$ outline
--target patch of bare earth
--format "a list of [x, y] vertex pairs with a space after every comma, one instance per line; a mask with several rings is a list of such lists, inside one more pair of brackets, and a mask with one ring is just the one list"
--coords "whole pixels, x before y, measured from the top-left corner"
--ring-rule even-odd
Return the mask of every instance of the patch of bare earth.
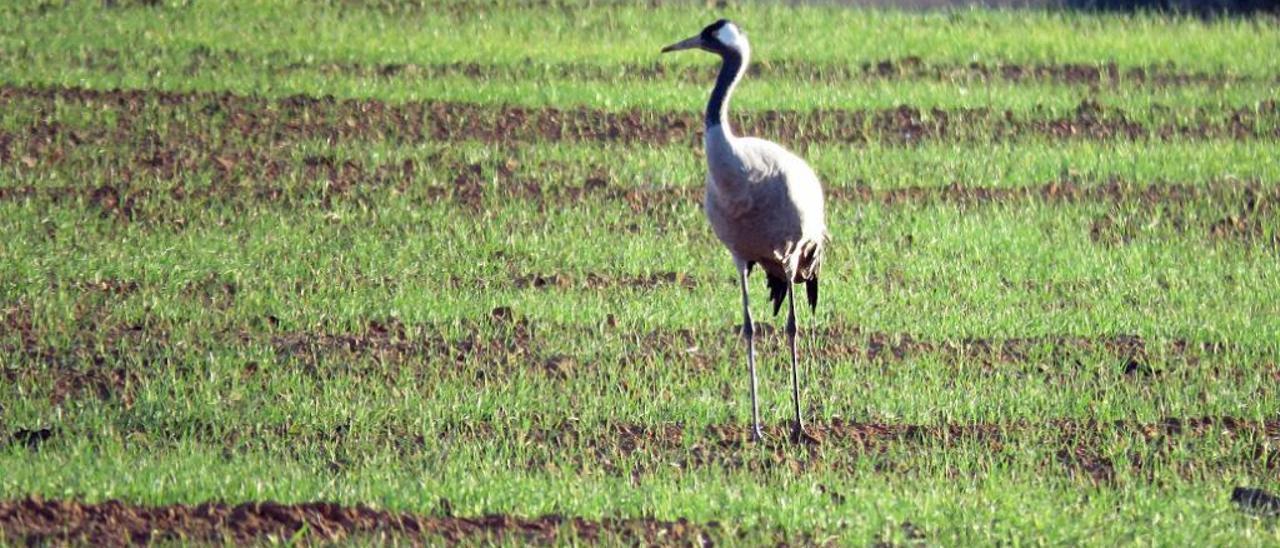
[[[271, 344], [282, 363], [321, 369], [339, 367], [393, 380], [405, 365], [421, 377], [472, 378], [477, 382], [500, 380], [526, 372], [543, 372], [555, 378], [599, 374], [600, 364], [617, 362], [638, 372], [654, 372], [653, 364], [680, 361], [692, 372], [708, 371], [741, 352], [737, 326], [714, 332], [695, 332], [690, 330], [618, 331], [615, 319], [607, 316], [596, 326], [541, 324], [514, 317], [475, 322], [449, 328], [426, 325], [406, 326], [396, 321], [370, 323], [368, 329], [349, 332], [280, 331], [267, 337], [245, 331], [232, 336], [241, 344]], [[1197, 374], [1215, 377], [1242, 378], [1266, 373], [1227, 365], [1222, 355], [1257, 356], [1255, 352], [1218, 342], [1175, 339], [1150, 341], [1135, 335], [1089, 336], [1054, 335], [1016, 338], [923, 339], [909, 334], [872, 331], [849, 325], [822, 325], [812, 336], [821, 343], [810, 351], [817, 361], [847, 360], [862, 363], [891, 363], [933, 357], [952, 367], [963, 367], [967, 374], [1034, 378], [1056, 383], [1081, 382], [1087, 379], [1153, 381], [1165, 375]], [[571, 349], [548, 350], [547, 342], [571, 339], [591, 332], [605, 340], [625, 341], [634, 348], [623, 355], [600, 356], [593, 352], [574, 353]], [[757, 328], [758, 345], [783, 345], [781, 333], [763, 322]], [[1115, 364], [1111, 371], [1095, 371], [1085, 367], [1100, 357]], [[814, 371], [819, 378], [828, 372]]]
[[[117, 399], [127, 407], [132, 405], [136, 388], [143, 379], [144, 368], [136, 365], [158, 362], [168, 339], [166, 334], [147, 330], [136, 324], [96, 324], [89, 315], [77, 325], [72, 337], [59, 346], [47, 345], [43, 339], [45, 334], [35, 327], [30, 309], [16, 307], [0, 311], [0, 351], [18, 357], [17, 361], [0, 367], [0, 380], [11, 385], [48, 387], [50, 402], [56, 405], [81, 398]], [[77, 282], [87, 292], [127, 292], [135, 290], [133, 283], [113, 281]]]
[[[1103, 88], [1127, 86], [1169, 87], [1195, 85], [1220, 87], [1233, 84], [1264, 83], [1273, 79], [1260, 76], [1183, 69], [1168, 63], [1126, 67], [1113, 62], [1097, 64], [1075, 63], [1018, 63], [973, 61], [968, 63], [931, 62], [915, 56], [842, 63], [816, 63], [801, 59], [763, 59], [749, 66], [750, 78], [771, 78], [824, 83], [895, 80], [928, 80], [948, 82], [1043, 82]], [[679, 66], [660, 61], [610, 64], [570, 62], [564, 63], [543, 63], [533, 62], [498, 64], [471, 62], [414, 63], [408, 62], [370, 63], [341, 60], [303, 60], [290, 52], [280, 51], [261, 53], [199, 46], [188, 51], [185, 73], [192, 76], [230, 64], [248, 63], [278, 75], [306, 72], [348, 77], [410, 80], [446, 78], [529, 80], [553, 78], [583, 81], [669, 81], [708, 82], [714, 79], [714, 66]], [[163, 57], [172, 53], [156, 49], [145, 51], [98, 48], [79, 51], [69, 64], [94, 71], [121, 72], [124, 65], [139, 57]], [[20, 46], [11, 53], [16, 58], [36, 58], [34, 49]]]
[[194, 505], [140, 506], [117, 501], [89, 504], [76, 501], [28, 499], [0, 502], [0, 539], [26, 544], [69, 543], [115, 546], [168, 542], [233, 543], [237, 544], [301, 540], [312, 542], [335, 542], [362, 537], [420, 544], [484, 539], [540, 543], [575, 541], [588, 543], [609, 539], [630, 544], [701, 545], [709, 543], [708, 531], [714, 531], [718, 526], [643, 518], [625, 519], [591, 519], [553, 515], [532, 518], [504, 515], [490, 515], [470, 518], [445, 515], [423, 515], [325, 503], [280, 504], [273, 502], [230, 504], [213, 502]]
[[[426, 202], [447, 201], [479, 212], [519, 198], [544, 211], [589, 200], [626, 203], [636, 213], [658, 214], [680, 204], [696, 205], [702, 198], [701, 186], [673, 180], [651, 186], [621, 185], [606, 166], [551, 161], [523, 163], [513, 157], [475, 162], [444, 151], [392, 161], [372, 162], [326, 155], [293, 156], [285, 146], [251, 146], [237, 140], [211, 140], [194, 127], [191, 135], [158, 136], [116, 135], [118, 129], [70, 129], [41, 121], [25, 137], [0, 133], [0, 160], [12, 149], [19, 165], [33, 173], [56, 171], [71, 173], [91, 172], [109, 174], [108, 180], [86, 184], [53, 186], [20, 184], [0, 188], [0, 201], [37, 199], [84, 204], [104, 218], [169, 220], [180, 226], [183, 221], [174, 204], [190, 202], [243, 206], [256, 203], [274, 203], [289, 206], [317, 203], [328, 208], [338, 201], [360, 202], [372, 199], [372, 193], [403, 195]], [[1233, 239], [1257, 238], [1265, 234], [1265, 215], [1280, 196], [1280, 184], [1256, 180], [1218, 179], [1197, 182], [1108, 180], [1085, 181], [1069, 174], [1057, 179], [1019, 187], [982, 187], [955, 181], [950, 184], [875, 190], [864, 181], [829, 181], [828, 192], [833, 201], [882, 203], [887, 205], [946, 203], [969, 205], [1029, 201], [1052, 203], [1097, 202], [1162, 206], [1219, 201], [1230, 214], [1218, 220], [1187, 220], [1185, 224], [1205, 224], [1203, 233]], [[1103, 218], [1095, 228], [1096, 238], [1104, 241], [1124, 237], [1107, 233], [1111, 223]], [[208, 175], [209, 184], [189, 185], [193, 172]], [[103, 151], [89, 155], [68, 152], [81, 146]]]
[[[863, 423], [837, 420], [807, 424], [810, 441], [800, 446], [788, 441], [790, 424], [765, 425], [765, 441], [751, 442], [746, 424], [721, 424], [695, 428], [677, 424], [611, 424], [582, 427], [573, 421], [516, 429], [485, 423], [449, 424], [439, 441], [457, 444], [511, 443], [527, 448], [522, 468], [532, 471], [599, 473], [631, 477], [635, 482], [654, 474], [670, 474], [710, 467], [764, 474], [779, 472], [791, 474], [826, 473], [852, 474], [870, 467], [878, 473], [908, 475], [941, 467], [945, 474], [971, 478], [994, 465], [1019, 466], [1031, 446], [1045, 449], [1045, 459], [1033, 465], [1047, 474], [1061, 474], [1085, 483], [1104, 484], [1120, 482], [1157, 483], [1168, 480], [1168, 471], [1183, 478], [1205, 478], [1233, 471], [1268, 474], [1280, 468], [1280, 454], [1273, 445], [1280, 436], [1280, 424], [1227, 417], [1172, 418], [1150, 423], [1130, 421], [1107, 422], [1069, 419], [938, 425]], [[982, 452], [982, 463], [967, 470], [901, 457], [903, 450], [914, 455], [963, 447]], [[1246, 446], [1250, 450], [1224, 456], [1206, 448], [1229, 442]], [[550, 448], [574, 447], [570, 453]], [[1188, 458], [1188, 449], [1201, 452]]]
[[[1280, 452], [1273, 446], [1280, 437], [1280, 421], [1263, 422], [1227, 417], [1171, 418], [1151, 422], [1060, 419], [1047, 421], [929, 425], [854, 422], [841, 420], [809, 423], [806, 427], [812, 442], [798, 446], [789, 441], [790, 424], [765, 425], [765, 442], [750, 442], [750, 428], [744, 424], [721, 424], [698, 428], [675, 424], [646, 425], [621, 423], [583, 427], [573, 421], [513, 430], [486, 423], [449, 424], [440, 439], [446, 443], [475, 444], [500, 439], [526, 447], [574, 447], [573, 453], [528, 451], [524, 467], [532, 471], [560, 470], [567, 466], [583, 473], [603, 471], [636, 479], [652, 474], [711, 467], [766, 473], [779, 470], [791, 473], [831, 472], [852, 473], [871, 464], [878, 472], [908, 474], [922, 465], [892, 457], [905, 448], [915, 453], [975, 446], [987, 456], [986, 463], [1012, 463], [1032, 445], [1048, 448], [1050, 457], [1038, 465], [1047, 473], [1059, 473], [1091, 483], [1112, 483], [1125, 474], [1125, 481], [1159, 482], [1163, 471], [1170, 470], [1183, 477], [1204, 477], [1226, 470], [1246, 470], [1268, 474], [1280, 468]], [[1252, 451], [1229, 457], [1189, 459], [1178, 451], [1219, 443], [1224, 439], [1251, 447]]]
[[518, 288], [599, 289], [626, 288], [649, 290], [667, 286], [671, 286], [689, 289], [696, 287], [698, 283], [694, 277], [678, 272], [669, 271], [642, 275], [617, 275], [597, 273], [589, 273], [578, 275], [564, 273], [532, 274], [517, 275], [513, 280], [513, 285]]
[[[480, 141], [494, 143], [577, 141], [696, 145], [701, 126], [691, 113], [639, 110], [609, 111], [584, 108], [497, 106], [442, 101], [391, 103], [378, 100], [299, 96], [271, 99], [229, 94], [127, 90], [106, 91], [64, 87], [31, 87], [0, 85], [0, 108], [36, 108], [61, 104], [91, 106], [115, 113], [114, 128], [66, 129], [75, 138], [87, 143], [150, 131], [146, 120], [167, 119], [176, 121], [155, 145], [161, 151], [166, 143], [190, 143], [203, 151], [217, 148], [212, 141], [234, 139], [257, 151], [300, 141], [348, 142], [358, 140], [416, 143], [426, 141]], [[836, 110], [743, 112], [734, 117], [742, 134], [805, 135], [805, 142], [882, 142], [908, 144], [929, 140], [956, 140], [1003, 141], [1030, 135], [1059, 139], [1135, 139], [1280, 138], [1280, 126], [1270, 123], [1279, 113], [1275, 100], [1237, 108], [1191, 108], [1175, 116], [1158, 109], [1150, 112], [1155, 122], [1139, 122], [1137, 114], [1086, 100], [1066, 115], [1044, 111], [1021, 113], [986, 108], [924, 109], [908, 106], [875, 110]], [[13, 140], [33, 131], [62, 132], [60, 125], [41, 122], [6, 139]], [[216, 121], [221, 132], [206, 126]]]
[[[616, 361], [644, 372], [656, 361], [678, 360], [694, 371], [709, 369], [740, 351], [739, 326], [729, 326], [713, 331], [678, 329], [631, 331], [618, 328], [616, 319], [606, 314], [596, 326], [533, 322], [501, 306], [487, 319], [470, 320], [460, 325], [405, 324], [396, 319], [372, 319], [362, 327], [347, 331], [296, 330], [280, 326], [280, 319], [267, 315], [253, 326], [210, 331], [207, 339], [186, 341], [185, 346], [198, 349], [203, 345], [269, 345], [281, 362], [327, 374], [332, 366], [394, 380], [403, 364], [418, 374], [437, 377], [474, 376], [479, 383], [539, 369], [556, 378], [592, 373], [601, 361]], [[1259, 372], [1226, 366], [1220, 355], [1268, 357], [1224, 342], [1177, 339], [1149, 340], [1132, 334], [932, 339], [911, 334], [876, 331], [849, 324], [825, 324], [804, 335], [822, 343], [809, 350], [820, 361], [893, 362], [931, 357], [983, 374], [1031, 376], [1066, 382], [1080, 382], [1086, 355], [1115, 361], [1114, 378], [1138, 380], [1196, 371], [1204, 375], [1241, 377]], [[126, 402], [148, 368], [139, 365], [167, 362], [173, 336], [163, 327], [99, 321], [92, 310], [84, 313], [68, 340], [53, 346], [32, 324], [29, 310], [13, 307], [3, 317], [7, 335], [0, 339], [0, 349], [21, 359], [0, 373], [7, 382], [52, 385], [55, 403], [82, 395], [123, 398]], [[648, 274], [519, 274], [497, 285], [549, 290], [631, 288], [646, 290], [661, 286], [692, 287], [699, 282], [674, 272]], [[571, 349], [548, 350], [546, 341], [570, 340], [588, 331], [605, 340], [626, 341], [636, 349], [621, 356], [600, 357], [591, 353], [573, 354]], [[228, 306], [237, 293], [235, 284], [209, 275], [183, 289], [185, 296], [213, 309]], [[136, 291], [136, 283], [114, 281], [76, 282], [86, 294]], [[1087, 290], [1090, 280], [1075, 283], [1029, 284], [1028, 289], [1058, 293]], [[757, 328], [760, 345], [782, 344], [782, 335], [763, 321]], [[490, 288], [490, 280], [459, 279], [449, 282], [461, 287]]]
[[[183, 176], [210, 166], [192, 161], [190, 172], [177, 169], [152, 172], [146, 166], [128, 165], [111, 168], [140, 178], [93, 186], [51, 186], [19, 185], [0, 188], [0, 200], [39, 200], [80, 204], [103, 218], [183, 228], [189, 221], [178, 205], [184, 202], [239, 207], [266, 204], [291, 207], [314, 203], [327, 208], [338, 202], [364, 202], [374, 198], [371, 193], [403, 194], [427, 202], [445, 202], [478, 212], [519, 200], [544, 212], [585, 201], [622, 203], [636, 213], [661, 218], [680, 206], [699, 207], [703, 190], [692, 185], [617, 186], [610, 183], [611, 175], [597, 167], [588, 167], [579, 184], [544, 183], [546, 166], [523, 166], [511, 159], [491, 165], [463, 162], [443, 165], [445, 184], [437, 183], [439, 176], [418, 175], [420, 162], [411, 159], [368, 166], [356, 160], [337, 161], [331, 158], [308, 157], [299, 162], [284, 158], [250, 157], [220, 156], [213, 161], [213, 185], [192, 188], [183, 183]], [[880, 203], [888, 206], [946, 204], [977, 208], [993, 204], [1036, 202], [1054, 204], [1091, 203], [1150, 206], [1150, 216], [1112, 211], [1097, 217], [1088, 226], [1090, 239], [1104, 245], [1127, 244], [1155, 222], [1169, 224], [1175, 232], [1213, 241], [1234, 242], [1280, 249], [1280, 231], [1269, 229], [1280, 194], [1280, 183], [1251, 180], [1217, 179], [1196, 183], [1174, 182], [1138, 182], [1114, 179], [1094, 182], [1065, 178], [1017, 188], [971, 186], [956, 182], [943, 186], [875, 189], [863, 182], [828, 185], [831, 200], [846, 203]], [[520, 287], [655, 287], [670, 280], [612, 279], [594, 273], [575, 277], [556, 273], [540, 274], [514, 274]], [[1191, 206], [1208, 204], [1223, 212], [1220, 217], [1206, 218]], [[575, 178], [573, 166], [559, 166], [567, 178]], [[644, 229], [635, 223], [618, 229], [636, 232]], [[72, 169], [66, 166], [41, 165], [41, 169]], [[154, 177], [170, 185], [157, 187]], [[692, 285], [686, 280], [675, 280], [678, 285]]]
[[[1121, 67], [1115, 63], [1097, 64], [1068, 63], [1050, 64], [987, 63], [976, 61], [965, 64], [928, 63], [916, 56], [843, 64], [818, 64], [800, 60], [764, 60], [749, 66], [749, 78], [775, 78], [817, 83], [889, 80], [927, 80], [951, 82], [988, 82], [997, 81], [1013, 83], [1042, 82], [1104, 88], [1127, 86], [1169, 87], [1195, 85], [1220, 87], [1227, 85], [1269, 81], [1265, 78], [1228, 73], [1183, 70], [1167, 65]], [[535, 64], [531, 63], [497, 65], [472, 62], [424, 63], [365, 63], [346, 61], [292, 61], [276, 55], [268, 60], [276, 73], [312, 72], [364, 78], [421, 79], [460, 77], [479, 79], [555, 79], [625, 81], [679, 80], [689, 82], [708, 82], [714, 80], [714, 67], [675, 66], [660, 62], [605, 65], [582, 63]], [[193, 66], [204, 66], [212, 62], [242, 62], [252, 57], [232, 50], [193, 54]]]

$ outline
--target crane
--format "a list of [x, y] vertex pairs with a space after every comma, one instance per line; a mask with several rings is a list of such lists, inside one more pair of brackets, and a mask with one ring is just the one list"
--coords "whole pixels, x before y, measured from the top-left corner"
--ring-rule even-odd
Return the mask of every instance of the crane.
[[756, 264], [764, 270], [775, 317], [785, 299], [789, 305], [785, 330], [790, 350], [794, 415], [790, 438], [794, 443], [816, 441], [804, 429], [800, 399], [794, 284], [804, 282], [810, 310], [816, 313], [818, 298], [818, 276], [829, 237], [825, 224], [824, 194], [818, 177], [803, 159], [779, 145], [768, 140], [734, 136], [727, 119], [729, 97], [746, 71], [751, 49], [745, 34], [733, 23], [723, 18], [705, 27], [699, 34], [663, 48], [663, 53], [697, 48], [720, 56], [720, 69], [706, 109], [704, 143], [707, 171], [704, 211], [716, 235], [731, 253], [739, 278], [743, 316], [742, 334], [746, 342], [752, 410], [752, 441], [763, 440], [759, 415], [754, 340], [755, 329], [748, 299], [748, 278]]

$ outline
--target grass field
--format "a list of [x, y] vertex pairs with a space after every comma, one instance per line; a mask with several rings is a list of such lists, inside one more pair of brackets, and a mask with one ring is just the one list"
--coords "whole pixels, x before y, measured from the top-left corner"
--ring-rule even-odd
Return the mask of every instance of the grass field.
[[[1232, 503], [1234, 488], [1280, 489], [1280, 21], [1016, 11], [889, 12], [825, 7], [738, 6], [720, 13], [693, 5], [550, 2], [340, 2], [4, 3], [0, 17], [0, 543], [276, 540], [875, 544], [1280, 544], [1275, 520]], [[725, 14], [750, 34], [756, 65], [733, 100], [737, 128], [782, 142], [807, 157], [826, 184], [832, 242], [817, 319], [802, 312], [805, 403], [819, 446], [787, 444], [788, 373], [780, 320], [766, 315], [764, 281], [754, 280], [767, 441], [747, 442], [749, 409], [735, 272], [702, 215], [701, 112], [716, 69], [713, 56], [657, 52]]]

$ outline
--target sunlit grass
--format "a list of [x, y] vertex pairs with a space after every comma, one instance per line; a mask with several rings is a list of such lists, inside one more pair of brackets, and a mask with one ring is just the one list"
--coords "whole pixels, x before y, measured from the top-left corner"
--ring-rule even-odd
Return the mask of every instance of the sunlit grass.
[[[977, 108], [1041, 119], [1070, 116], [1086, 98], [1140, 123], [1173, 125], [1257, 114], [1263, 134], [1166, 139], [997, 137], [989, 127], [939, 141], [814, 142], [808, 134], [768, 135], [804, 153], [831, 191], [828, 220], [833, 237], [817, 319], [802, 311], [800, 328], [828, 334], [803, 343], [806, 412], [828, 443], [812, 450], [781, 441], [790, 404], [780, 320], [767, 314], [762, 280], [751, 284], [757, 317], [772, 327], [760, 342], [763, 412], [775, 436], [760, 446], [734, 438], [749, 415], [735, 274], [699, 209], [704, 169], [696, 138], [687, 143], [415, 140], [370, 131], [348, 140], [296, 134], [285, 121], [256, 135], [241, 135], [227, 113], [197, 102], [169, 104], [154, 90], [229, 92], [264, 98], [261, 115], [290, 94], [685, 112], [695, 124], [709, 83], [672, 78], [433, 78], [330, 73], [324, 63], [578, 63], [604, 67], [653, 62], [657, 47], [694, 32], [716, 15], [692, 6], [487, 9], [277, 2], [102, 9], [95, 3], [0, 7], [0, 83], [141, 89], [143, 112], [134, 116], [109, 101], [8, 97], [0, 121], [0, 497], [118, 499], [141, 504], [324, 500], [433, 514], [445, 498], [459, 517], [496, 513], [719, 521], [717, 541], [982, 544], [1275, 544], [1273, 524], [1243, 515], [1227, 500], [1236, 484], [1273, 488], [1280, 346], [1280, 232], [1273, 95], [1277, 33], [1268, 20], [966, 11], [921, 14], [751, 5], [733, 10], [766, 57], [836, 65], [919, 56], [927, 63], [1115, 63], [1245, 77], [1242, 82], [1151, 85], [859, 78], [800, 85], [778, 74], [744, 83], [735, 109]], [[964, 192], [1032, 187], [1028, 194], [983, 201]], [[874, 424], [897, 434], [835, 435], [848, 424]], [[50, 427], [51, 438], [31, 448], [13, 433]], [[226, 63], [192, 66], [193, 58], [237, 51]], [[167, 153], [189, 161], [168, 173], [154, 165]], [[1051, 184], [1083, 190], [1070, 200], [1046, 194]], [[692, 56], [660, 60], [678, 67], [712, 62]], [[349, 160], [360, 175], [329, 174]]]

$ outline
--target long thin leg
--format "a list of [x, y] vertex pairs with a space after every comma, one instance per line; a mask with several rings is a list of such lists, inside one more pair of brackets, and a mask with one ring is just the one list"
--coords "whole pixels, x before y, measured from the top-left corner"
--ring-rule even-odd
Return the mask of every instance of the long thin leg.
[[785, 330], [787, 335], [791, 358], [792, 372], [792, 392], [794, 408], [794, 420], [791, 433], [792, 441], [799, 442], [809, 437], [804, 430], [800, 400], [798, 354], [796, 337], [797, 333], [796, 317], [794, 297], [794, 284], [788, 279], [788, 292], [789, 312]]
[[743, 336], [746, 342], [748, 364], [750, 375], [750, 390], [752, 410], [752, 441], [761, 441], [763, 437], [760, 423], [757, 390], [757, 377], [753, 336], [754, 332], [754, 324], [749, 305], [747, 279], [749, 272], [749, 266], [740, 263], [739, 267], [743, 312]]

